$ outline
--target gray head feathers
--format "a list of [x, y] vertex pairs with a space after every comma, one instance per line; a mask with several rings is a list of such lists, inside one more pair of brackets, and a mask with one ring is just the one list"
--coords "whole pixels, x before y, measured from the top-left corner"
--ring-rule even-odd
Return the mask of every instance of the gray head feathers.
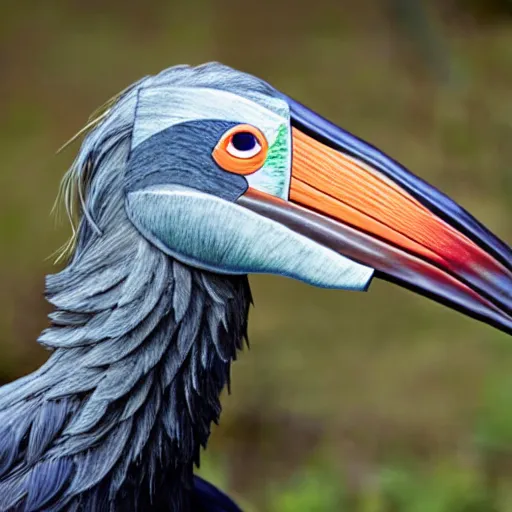
[[78, 195], [80, 220], [75, 230], [73, 254], [66, 269], [47, 278], [46, 296], [56, 309], [50, 316], [52, 326], [42, 333], [38, 341], [55, 352], [39, 370], [0, 389], [0, 510], [127, 510], [145, 510], [158, 505], [163, 510], [186, 510], [188, 491], [192, 485], [192, 465], [209, 436], [211, 421], [218, 421], [220, 411], [219, 394], [229, 379], [230, 364], [246, 335], [250, 293], [246, 276], [220, 276], [192, 269], [166, 256], [141, 236], [127, 218], [124, 208], [123, 175], [130, 149], [130, 137], [137, 104], [137, 88], [187, 80], [199, 84], [234, 75], [231, 87], [264, 89], [266, 84], [215, 63], [197, 68], [178, 67], [144, 79], [126, 91], [105, 112], [87, 136], [76, 161], [66, 177], [63, 191], [69, 213], [75, 212], [74, 194]]
[[58, 202], [62, 201], [72, 225], [73, 233], [71, 240], [64, 246], [59, 259], [69, 255], [73, 251], [76, 241], [76, 229], [77, 219], [84, 215], [93, 231], [97, 234], [101, 233], [96, 209], [103, 204], [102, 197], [95, 197], [97, 192], [103, 189], [104, 179], [114, 179], [99, 177], [96, 187], [91, 188], [99, 170], [105, 169], [93, 164], [93, 160], [100, 160], [102, 154], [107, 154], [110, 145], [115, 143], [119, 137], [131, 137], [137, 113], [138, 97], [142, 89], [147, 90], [165, 87], [192, 87], [224, 90], [243, 95], [254, 93], [263, 97], [273, 97], [279, 94], [276, 90], [263, 80], [216, 62], [212, 62], [195, 67], [183, 65], [171, 67], [154, 76], [148, 76], [138, 81], [117, 95], [94, 113], [87, 124], [70, 142], [80, 135], [89, 132], [83, 143], [82, 148], [70, 169], [63, 179]]

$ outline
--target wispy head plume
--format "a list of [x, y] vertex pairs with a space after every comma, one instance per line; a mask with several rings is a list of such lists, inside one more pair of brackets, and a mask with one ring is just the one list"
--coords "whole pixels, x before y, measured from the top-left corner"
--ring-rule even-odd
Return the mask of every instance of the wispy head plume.
[[[146, 77], [131, 85], [111, 98], [91, 114], [85, 126], [58, 149], [57, 153], [64, 151], [81, 137], [85, 136], [81, 150], [66, 173], [62, 178], [56, 200], [52, 209], [52, 213], [58, 215], [63, 209], [71, 227], [71, 236], [64, 245], [55, 252], [55, 263], [66, 261], [73, 253], [77, 243], [78, 231], [78, 226], [82, 217], [86, 218], [91, 228], [96, 234], [101, 235], [101, 230], [96, 223], [86, 204], [86, 200], [93, 175], [95, 154], [93, 150], [98, 146], [102, 139], [106, 139], [108, 135], [102, 127], [109, 124], [108, 120], [122, 107], [122, 100], [128, 96], [132, 95], [140, 84], [148, 78]], [[110, 126], [111, 135], [116, 126]]]
[[[79, 238], [79, 227], [83, 220], [87, 221], [88, 227], [95, 235], [102, 235], [103, 229], [94, 214], [94, 209], [102, 210], [98, 200], [101, 195], [100, 187], [95, 187], [94, 180], [105, 185], [106, 177], [101, 175], [112, 171], [104, 162], [107, 155], [119, 142], [127, 137], [131, 138], [133, 126], [136, 120], [139, 90], [149, 88], [176, 87], [223, 89], [235, 92], [266, 94], [273, 90], [269, 85], [262, 81], [216, 62], [212, 62], [197, 67], [183, 66], [171, 67], [154, 76], [147, 76], [136, 82], [113, 97], [92, 114], [85, 126], [58, 151], [63, 150], [85, 135], [82, 145], [77, 157], [63, 178], [54, 211], [63, 206], [70, 223], [72, 231], [71, 237], [57, 253], [57, 262], [68, 259], [74, 252]], [[158, 104], [155, 108], [154, 122], [158, 124]], [[88, 197], [96, 192], [98, 197]], [[121, 180], [116, 185], [122, 187]], [[127, 159], [131, 148], [128, 147]]]

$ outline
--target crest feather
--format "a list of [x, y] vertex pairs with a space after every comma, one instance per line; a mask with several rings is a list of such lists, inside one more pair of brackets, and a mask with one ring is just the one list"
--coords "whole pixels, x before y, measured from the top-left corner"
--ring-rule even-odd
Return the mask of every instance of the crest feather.
[[[85, 201], [91, 178], [92, 162], [92, 155], [87, 155], [83, 159], [83, 153], [79, 154], [61, 180], [58, 193], [52, 211], [58, 217], [63, 207], [70, 224], [72, 233], [69, 239], [52, 255], [56, 256], [55, 264], [65, 261], [72, 255], [76, 246], [78, 231], [78, 227], [81, 217], [85, 215], [92, 228], [99, 234], [101, 233], [85, 206]], [[148, 78], [145, 77], [116, 94], [93, 112], [89, 117], [86, 125], [57, 150], [57, 155], [65, 150], [81, 137], [87, 137], [107, 119], [121, 99], [136, 88], [142, 82]]]
[[144, 77], [111, 98], [92, 114], [83, 128], [66, 142], [57, 152], [62, 151], [84, 136], [81, 149], [77, 157], [62, 179], [57, 199], [52, 211], [58, 213], [63, 206], [71, 226], [72, 233], [70, 239], [55, 253], [56, 257], [55, 263], [67, 260], [73, 253], [77, 245], [78, 227], [82, 217], [86, 218], [94, 232], [101, 235], [101, 231], [93, 219], [85, 205], [98, 158], [98, 154], [107, 151], [108, 138], [133, 127], [135, 109], [123, 109], [125, 97], [135, 100], [132, 107], [136, 104], [138, 92], [140, 88], [181, 87], [194, 87], [226, 90], [244, 95], [255, 93], [271, 97], [278, 94], [269, 84], [252, 76], [216, 62], [211, 62], [195, 67], [184, 65], [171, 67], [153, 76]]

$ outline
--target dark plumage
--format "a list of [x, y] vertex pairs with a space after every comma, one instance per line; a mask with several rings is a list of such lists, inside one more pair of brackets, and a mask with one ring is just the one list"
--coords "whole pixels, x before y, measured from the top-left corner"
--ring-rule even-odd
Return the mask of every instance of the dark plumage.
[[0, 389], [0, 509], [33, 512], [40, 510], [187, 510], [230, 511], [238, 509], [222, 494], [200, 479], [193, 480], [193, 467], [207, 441], [211, 422], [218, 422], [221, 409], [218, 395], [229, 381], [230, 365], [247, 334], [247, 317], [251, 298], [247, 276], [222, 276], [189, 267], [168, 256], [144, 239], [127, 219], [123, 204], [122, 172], [118, 172], [127, 158], [130, 131], [116, 128], [88, 136], [95, 144], [85, 150], [90, 194], [86, 203], [102, 236], [97, 236], [84, 216], [79, 226], [75, 252], [67, 268], [47, 278], [46, 297], [56, 310], [50, 314], [51, 326], [41, 334], [38, 342], [55, 351], [39, 370]]
[[[48, 362], [38, 371], [2, 389], [0, 509], [36, 510], [51, 505], [57, 510], [65, 507], [74, 510], [125, 510], [136, 502], [138, 510], [185, 510], [191, 499], [193, 463], [199, 461], [199, 448], [206, 445], [212, 421], [218, 422], [220, 412], [219, 393], [229, 380], [230, 363], [242, 345], [246, 332], [250, 293], [246, 276], [219, 276], [188, 268], [164, 255], [144, 240], [139, 240], [134, 248], [128, 232], [115, 233], [111, 239], [112, 259], [98, 269], [87, 256], [95, 251], [92, 246], [78, 252], [70, 266], [47, 281], [47, 299], [58, 308], [51, 316], [53, 325], [41, 335], [40, 342], [56, 350]], [[212, 494], [212, 489], [202, 484], [197, 492]], [[109, 497], [116, 497], [108, 507]]]
[[241, 512], [238, 506], [227, 496], [209, 483], [195, 475], [194, 480], [194, 490], [192, 498], [191, 509], [197, 512]]

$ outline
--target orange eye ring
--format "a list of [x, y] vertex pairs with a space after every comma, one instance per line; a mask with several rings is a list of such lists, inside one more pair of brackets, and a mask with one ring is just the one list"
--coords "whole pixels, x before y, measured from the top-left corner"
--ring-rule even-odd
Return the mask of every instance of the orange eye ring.
[[[230, 129], [224, 133], [211, 154], [217, 164], [226, 171], [241, 175], [248, 175], [253, 173], [262, 167], [266, 159], [268, 151], [268, 143], [263, 133], [257, 128], [248, 124], [240, 124]], [[233, 146], [233, 140], [234, 136], [239, 134], [249, 134], [253, 136], [255, 141], [255, 146], [245, 151], [239, 150]]]

